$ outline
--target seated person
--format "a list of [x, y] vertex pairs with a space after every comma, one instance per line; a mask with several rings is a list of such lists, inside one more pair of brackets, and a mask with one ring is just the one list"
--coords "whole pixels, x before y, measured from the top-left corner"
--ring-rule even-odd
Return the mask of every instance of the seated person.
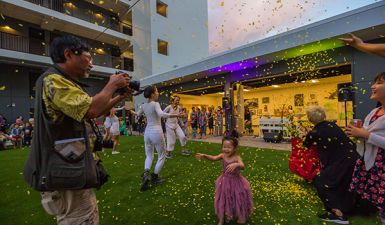
[[348, 224], [345, 214], [354, 208], [354, 194], [348, 191], [352, 177], [354, 166], [358, 156], [355, 150], [355, 146], [340, 127], [334, 123], [326, 121], [326, 114], [324, 109], [318, 106], [311, 106], [307, 111], [307, 116], [310, 122], [314, 124], [314, 128], [307, 134], [302, 144], [308, 148], [315, 144], [320, 158], [320, 165], [321, 163], [320, 173], [314, 177], [314, 184], [318, 194], [325, 207], [326, 213], [318, 216], [324, 221], [333, 222], [343, 224]]
[[16, 148], [19, 142], [20, 143], [22, 140], [21, 131], [18, 123], [15, 123], [13, 128], [12, 128], [10, 136], [12, 141], [14, 145], [14, 148]]
[[30, 123], [28, 122], [26, 122], [25, 125], [22, 130], [23, 145], [28, 146], [30, 146], [32, 138], [33, 129]]
[[8, 135], [4, 132], [1, 130], [0, 131], [0, 150], [4, 150], [6, 147], [5, 145], [6, 141], [11, 139], [9, 135]]

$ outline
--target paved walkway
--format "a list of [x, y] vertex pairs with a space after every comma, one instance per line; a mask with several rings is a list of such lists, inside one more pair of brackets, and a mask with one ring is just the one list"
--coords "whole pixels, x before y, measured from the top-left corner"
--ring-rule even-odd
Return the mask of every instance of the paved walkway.
[[[262, 148], [280, 150], [291, 151], [291, 143], [286, 142], [278, 143], [273, 143], [265, 142], [262, 138], [249, 136], [244, 136], [239, 139], [239, 145], [242, 146], [251, 147]], [[219, 137], [209, 136], [205, 139], [191, 139], [191, 137], [189, 137], [189, 141], [198, 141], [214, 143], [221, 143], [223, 137]]]
[[[262, 138], [250, 136], [244, 136], [239, 139], [239, 145], [242, 146], [260, 148], [271, 149], [278, 150], [291, 151], [291, 143], [286, 142], [278, 143], [273, 143], [265, 142]], [[197, 141], [213, 143], [221, 143], [222, 139], [222, 137], [215, 137], [210, 135], [205, 139], [192, 139], [190, 135], [189, 137], [189, 141]], [[132, 135], [139, 135], [139, 133], [134, 131]]]

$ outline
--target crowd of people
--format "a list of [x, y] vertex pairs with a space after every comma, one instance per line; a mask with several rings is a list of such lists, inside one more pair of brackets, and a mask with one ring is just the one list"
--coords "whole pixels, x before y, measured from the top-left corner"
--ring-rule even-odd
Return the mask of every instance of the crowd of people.
[[[99, 215], [96, 197], [93, 188], [99, 188], [106, 181], [100, 182], [101, 167], [96, 167], [100, 162], [95, 157], [95, 163], [84, 164], [85, 160], [93, 159], [89, 152], [89, 144], [86, 140], [86, 123], [109, 112], [104, 121], [105, 132], [104, 139], [109, 138], [113, 141], [113, 151], [116, 155], [120, 132], [119, 120], [115, 112], [122, 109], [113, 107], [133, 93], [128, 87], [131, 78], [126, 74], [113, 74], [104, 88], [92, 98], [83, 89], [78, 79], [88, 77], [92, 67], [92, 58], [89, 47], [79, 39], [72, 36], [66, 36], [53, 40], [50, 55], [55, 65], [44, 73], [38, 81], [37, 92], [36, 125], [31, 125], [35, 130], [32, 142], [32, 147], [23, 173], [25, 181], [41, 193], [43, 206], [47, 213], [55, 215], [59, 224], [99, 224]], [[309, 120], [314, 126], [304, 139], [303, 144], [307, 147], [316, 146], [321, 165], [320, 173], [313, 180], [318, 194], [325, 207], [326, 213], [319, 216], [322, 220], [342, 224], [350, 224], [345, 215], [355, 206], [352, 196], [356, 194], [378, 208], [380, 213], [382, 223], [385, 224], [385, 168], [383, 160], [385, 156], [385, 128], [384, 124], [385, 104], [385, 73], [381, 73], [373, 80], [371, 100], [380, 102], [381, 106], [372, 110], [365, 119], [362, 127], [351, 125], [344, 131], [333, 123], [326, 121], [325, 111], [319, 107], [310, 108], [307, 112]], [[143, 94], [147, 100], [137, 112], [130, 111], [130, 118], [134, 115], [146, 121], [144, 132], [144, 146], [145, 158], [140, 190], [145, 192], [149, 187], [166, 181], [159, 176], [167, 157], [171, 158], [177, 136], [182, 147], [182, 154], [189, 155], [189, 151], [185, 148], [188, 132], [187, 110], [179, 106], [179, 97], [175, 96], [167, 107], [163, 111], [158, 103], [159, 93], [155, 86], [147, 86]], [[246, 167], [241, 158], [237, 153], [238, 141], [236, 132], [231, 136], [225, 135], [222, 141], [222, 153], [217, 155], [198, 153], [194, 156], [199, 160], [205, 159], [213, 161], [222, 160], [223, 170], [216, 182], [214, 208], [219, 220], [217, 224], [222, 225], [227, 220], [235, 220], [239, 223], [245, 223], [254, 210], [252, 192], [249, 183], [239, 172]], [[214, 107], [193, 107], [190, 117], [192, 138], [205, 138], [207, 133], [220, 136], [228, 132], [223, 132], [223, 110], [219, 107], [214, 111]], [[342, 41], [362, 50], [373, 53], [373, 46], [364, 44], [359, 38], [352, 36]], [[22, 124], [24, 129], [28, 126], [18, 119], [9, 134], [19, 135], [18, 129]], [[70, 153], [61, 151], [60, 145], [72, 146]], [[86, 173], [92, 176], [72, 176], [73, 170], [80, 174]], [[132, 120], [125, 124], [126, 131], [133, 127]], [[125, 92], [115, 96], [116, 90], [127, 87]], [[158, 158], [153, 170], [152, 166], [155, 150]], [[45, 158], [48, 163], [41, 165], [45, 160], [36, 160], [36, 156]], [[167, 120], [162, 128], [162, 118]], [[385, 50], [382, 45], [376, 49]], [[74, 101], [66, 101], [62, 99], [74, 99]], [[60, 162], [59, 166], [51, 162]], [[356, 144], [351, 140], [356, 137]], [[61, 175], [55, 177], [52, 173]], [[63, 154], [61, 158], [56, 155]]]
[[25, 146], [30, 147], [32, 138], [34, 122], [33, 118], [30, 118], [28, 121], [24, 122], [24, 118], [22, 116], [18, 116], [14, 123], [8, 123], [7, 119], [2, 115], [0, 115], [0, 150], [3, 150], [11, 146], [15, 149], [21, 147]]

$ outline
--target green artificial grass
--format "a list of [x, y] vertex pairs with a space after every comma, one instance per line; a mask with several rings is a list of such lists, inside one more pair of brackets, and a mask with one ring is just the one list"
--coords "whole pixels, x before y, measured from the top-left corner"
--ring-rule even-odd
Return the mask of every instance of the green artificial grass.
[[[174, 152], [174, 159], [167, 160], [161, 174], [167, 181], [143, 193], [139, 192], [140, 176], [143, 171], [145, 155], [143, 137], [121, 137], [121, 143], [119, 147], [120, 154], [114, 156], [109, 149], [103, 155], [104, 164], [111, 176], [110, 181], [100, 190], [96, 192], [99, 203], [100, 223], [105, 225], [122, 224], [126, 225], [143, 224], [157, 224], [171, 225], [194, 224], [216, 224], [217, 220], [213, 205], [215, 179], [220, 175], [222, 168], [222, 162], [198, 161], [192, 156], [182, 156], [179, 145]], [[288, 168], [288, 160], [289, 152], [240, 147], [238, 151], [246, 165], [246, 169], [242, 173], [250, 182], [254, 195], [255, 211], [247, 224], [301, 224], [305, 225], [320, 224], [327, 224], [317, 219], [317, 214], [322, 212], [322, 205], [312, 186], [290, 172]], [[16, 225], [27, 224], [46, 225], [55, 224], [55, 219], [44, 212], [40, 204], [40, 197], [39, 193], [29, 188], [23, 180], [22, 176], [23, 166], [28, 152], [27, 148], [26, 149], [0, 151], [0, 190], [2, 194], [0, 201], [0, 223], [6, 225]], [[187, 146], [193, 153], [202, 152], [210, 154], [219, 154], [221, 150], [220, 145], [190, 141]], [[351, 224], [364, 225], [380, 224], [379, 219], [373, 215], [369, 217], [356, 216], [349, 218]]]

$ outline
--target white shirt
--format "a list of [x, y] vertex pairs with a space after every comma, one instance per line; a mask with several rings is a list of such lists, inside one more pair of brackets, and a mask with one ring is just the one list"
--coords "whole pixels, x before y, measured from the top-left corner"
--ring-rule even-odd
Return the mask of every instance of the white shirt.
[[161, 124], [161, 118], [164, 117], [169, 118], [171, 114], [163, 112], [160, 107], [159, 103], [157, 102], [151, 101], [151, 102], [143, 104], [137, 114], [139, 115], [144, 113], [147, 119], [146, 131], [148, 129], [162, 129]]
[[364, 159], [365, 163], [365, 167], [367, 171], [372, 168], [375, 162], [378, 151], [378, 148], [385, 148], [385, 115], [380, 117], [376, 120], [370, 124], [370, 121], [374, 114], [377, 112], [378, 108], [375, 108], [367, 115], [364, 121], [363, 126], [366, 130], [370, 132], [369, 138], [366, 140], [359, 138], [360, 142], [357, 143], [357, 151], [362, 157], [365, 151]]
[[115, 114], [112, 118], [111, 116], [106, 117], [106, 121], [105, 119], [104, 125], [106, 128], [110, 130], [111, 134], [116, 135], [118, 132], [119, 134], [119, 120], [117, 116]]
[[[175, 118], [167, 118], [166, 122], [166, 126], [167, 126], [173, 129], [176, 129], [178, 124], [178, 118], [174, 117]], [[167, 113], [176, 114], [180, 114], [180, 106], [177, 106], [177, 109], [175, 110], [172, 105], [170, 105], [166, 107], [163, 111], [163, 112]]]

